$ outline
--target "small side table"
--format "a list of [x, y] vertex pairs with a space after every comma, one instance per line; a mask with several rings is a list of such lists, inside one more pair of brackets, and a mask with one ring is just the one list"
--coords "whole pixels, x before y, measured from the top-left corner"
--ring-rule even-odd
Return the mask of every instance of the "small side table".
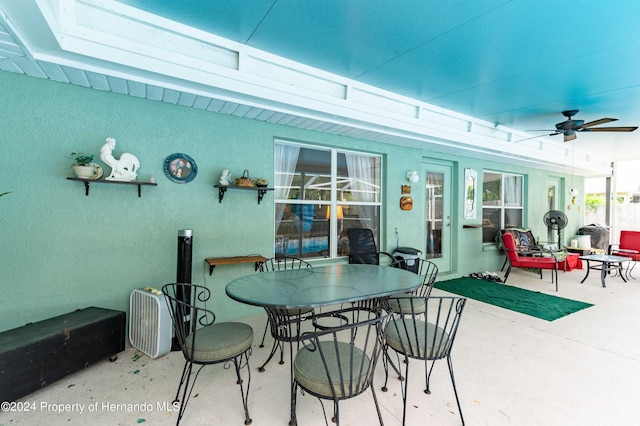
[[[606, 287], [605, 280], [607, 273], [613, 270], [617, 271], [622, 279], [626, 282], [626, 280], [624, 276], [622, 263], [626, 261], [630, 261], [631, 259], [627, 257], [610, 255], [594, 254], [596, 255], [580, 256], [580, 259], [587, 261], [586, 275], [581, 282], [582, 283], [586, 280], [589, 275], [589, 271], [592, 269], [601, 271], [601, 279], [602, 287]], [[592, 267], [591, 262], [595, 263]]]
[[204, 259], [209, 265], [209, 271], [211, 276], [215, 266], [220, 265], [239, 264], [244, 263], [255, 263], [255, 270], [257, 271], [262, 263], [268, 259], [260, 255], [249, 255], [245, 256], [225, 257], [208, 258]]

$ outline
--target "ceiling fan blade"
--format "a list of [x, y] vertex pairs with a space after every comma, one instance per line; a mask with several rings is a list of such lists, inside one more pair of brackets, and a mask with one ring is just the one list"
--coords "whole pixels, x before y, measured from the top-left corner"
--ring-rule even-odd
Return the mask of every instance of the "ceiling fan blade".
[[567, 141], [575, 140], [577, 137], [575, 133], [576, 132], [573, 132], [569, 134], [565, 133], [564, 138], [564, 142], [569, 142]]
[[638, 127], [636, 126], [634, 127], [614, 127], [594, 128], [590, 128], [582, 129], [579, 131], [590, 132], [631, 132], [637, 129]]
[[[527, 138], [514, 141], [512, 142], [515, 143], [516, 143], [539, 138], [550, 136], [554, 136], [560, 134], [559, 132], [553, 132], [555, 133], [551, 133], [542, 135], [534, 136]], [[549, 131], [551, 130], [546, 130]]]
[[617, 119], [611, 118], [603, 118], [589, 122], [581, 124], [583, 125], [576, 126], [576, 129], [582, 129], [602, 124], [607, 123], [614, 121], [617, 121]]

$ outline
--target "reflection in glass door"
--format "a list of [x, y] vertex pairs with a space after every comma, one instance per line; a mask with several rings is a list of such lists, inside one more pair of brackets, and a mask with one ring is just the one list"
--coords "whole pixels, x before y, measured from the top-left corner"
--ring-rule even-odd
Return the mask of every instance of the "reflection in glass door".
[[427, 233], [427, 258], [433, 259], [442, 257], [442, 241], [441, 237], [442, 233], [442, 174], [438, 173], [428, 172], [426, 185], [427, 193], [427, 221], [426, 225]]
[[432, 260], [437, 264], [440, 271], [449, 271], [451, 268], [450, 253], [451, 229], [450, 189], [451, 171], [450, 167], [439, 165], [427, 165], [426, 178], [426, 258]]

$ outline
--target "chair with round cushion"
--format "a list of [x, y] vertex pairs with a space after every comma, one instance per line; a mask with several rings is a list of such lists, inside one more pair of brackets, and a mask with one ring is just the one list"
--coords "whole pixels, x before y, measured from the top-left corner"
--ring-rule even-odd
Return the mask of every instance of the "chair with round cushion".
[[[409, 372], [410, 358], [424, 361], [426, 387], [424, 392], [430, 394], [430, 377], [436, 361], [446, 358], [461, 421], [464, 426], [464, 421], [455, 382], [451, 357], [451, 351], [454, 343], [462, 312], [466, 302], [466, 298], [456, 297], [421, 297], [405, 298], [401, 301], [397, 300], [392, 296], [388, 302], [397, 304], [399, 310], [393, 312], [394, 317], [386, 327], [383, 363], [385, 371], [385, 382], [381, 390], [386, 392], [390, 365], [403, 383], [402, 395], [403, 401], [403, 425], [407, 423], [406, 415], [408, 382], [410, 378]], [[391, 351], [396, 353], [396, 363], [391, 358]], [[399, 368], [403, 363], [405, 367], [403, 376]]]
[[320, 401], [329, 400], [333, 402], [334, 416], [332, 420], [338, 425], [340, 424], [339, 402], [359, 395], [371, 388], [373, 398], [380, 424], [384, 424], [372, 382], [375, 370], [384, 342], [383, 337], [384, 329], [391, 316], [380, 309], [376, 311], [355, 307], [342, 310], [344, 317], [358, 318], [358, 321], [305, 333], [301, 336], [303, 345], [297, 352], [294, 362], [294, 372], [291, 399], [291, 426], [297, 425], [296, 401], [298, 388], [307, 394], [317, 397]]
[[[206, 308], [206, 303], [210, 297], [210, 290], [206, 287], [185, 283], [174, 283], [163, 286], [162, 290], [169, 307], [174, 327], [175, 338], [185, 358], [185, 363], [174, 402], [181, 402], [176, 422], [178, 426], [183, 416], [198, 376], [204, 366], [213, 364], [230, 363], [234, 365], [237, 378], [237, 383], [240, 387], [245, 418], [245, 425], [251, 424], [248, 408], [248, 396], [250, 384], [250, 373], [249, 360], [253, 338], [253, 329], [247, 324], [236, 322], [215, 322], [215, 314]], [[243, 367], [247, 370], [246, 388], [241, 373]]]

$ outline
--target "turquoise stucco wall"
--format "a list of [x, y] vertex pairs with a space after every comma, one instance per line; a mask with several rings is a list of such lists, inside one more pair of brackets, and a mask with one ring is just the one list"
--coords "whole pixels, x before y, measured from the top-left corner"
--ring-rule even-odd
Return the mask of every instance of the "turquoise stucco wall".
[[[383, 215], [387, 232], [382, 249], [391, 250], [395, 247], [394, 227], [398, 227], [404, 246], [422, 247], [424, 238], [424, 211], [422, 207], [406, 212], [398, 208], [400, 185], [406, 182], [406, 170], [421, 170], [423, 158], [438, 158], [455, 163], [456, 202], [462, 207], [462, 176], [465, 167], [529, 173], [529, 216], [540, 219], [545, 209], [547, 172], [512, 167], [507, 164], [487, 164], [477, 160], [313, 132], [104, 92], [0, 71], [0, 192], [13, 191], [0, 200], [0, 331], [91, 305], [128, 311], [128, 297], [133, 288], [156, 286], [175, 280], [177, 235], [179, 229], [194, 229], [193, 283], [208, 285], [214, 296], [213, 308], [221, 321], [261, 313], [258, 309], [236, 303], [224, 296], [224, 285], [234, 277], [254, 272], [250, 264], [220, 267], [210, 277], [203, 261], [207, 257], [273, 253], [273, 193], [267, 194], [259, 206], [253, 193], [228, 191], [221, 205], [213, 186], [226, 166], [237, 176], [249, 168], [252, 177], [265, 177], [273, 182], [273, 143], [274, 137], [383, 154], [385, 188]], [[134, 186], [94, 184], [87, 198], [81, 183], [64, 179], [71, 175], [69, 153], [80, 151], [93, 153], [98, 160], [100, 147], [109, 135], [117, 140], [116, 157], [127, 151], [141, 159], [140, 180], [154, 174], [158, 187], [143, 187], [140, 199]], [[458, 220], [453, 239], [458, 274], [499, 268], [502, 259], [493, 251], [484, 251], [477, 230], [462, 230]], [[198, 163], [198, 176], [189, 184], [176, 184], [166, 178], [161, 167], [167, 155], [178, 152], [189, 154]], [[414, 206], [423, 205], [424, 189], [413, 185]]]

